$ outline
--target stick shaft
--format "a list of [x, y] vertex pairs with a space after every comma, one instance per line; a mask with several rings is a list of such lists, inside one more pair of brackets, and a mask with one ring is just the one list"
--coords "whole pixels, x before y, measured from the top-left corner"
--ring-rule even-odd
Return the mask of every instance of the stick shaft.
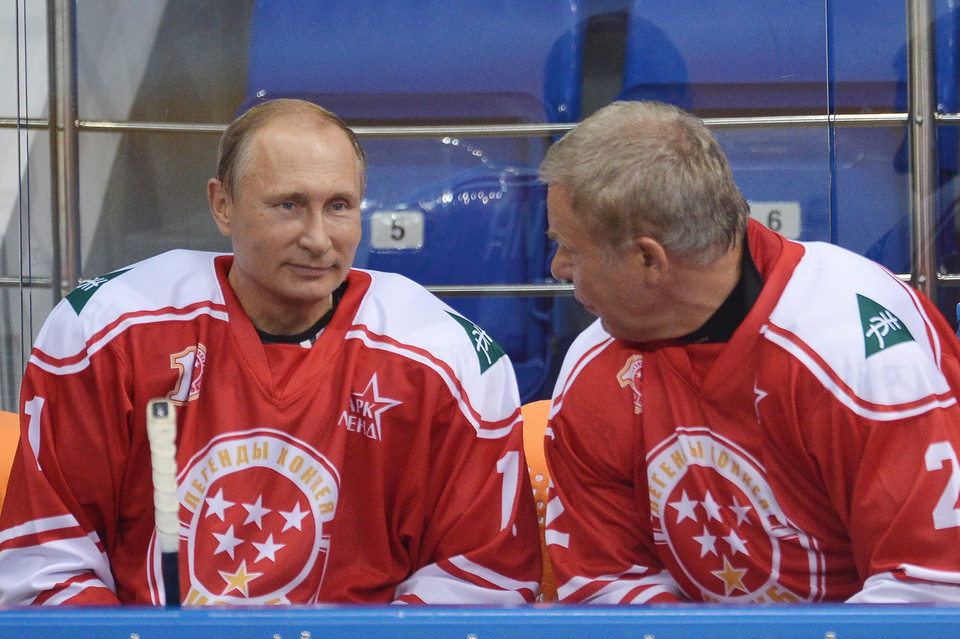
[[177, 497], [176, 428], [176, 410], [174, 404], [166, 399], [154, 399], [147, 403], [147, 434], [150, 445], [153, 474], [155, 517], [157, 541], [161, 554], [161, 573], [163, 580], [166, 605], [170, 607], [180, 607], [179, 576], [179, 501]]

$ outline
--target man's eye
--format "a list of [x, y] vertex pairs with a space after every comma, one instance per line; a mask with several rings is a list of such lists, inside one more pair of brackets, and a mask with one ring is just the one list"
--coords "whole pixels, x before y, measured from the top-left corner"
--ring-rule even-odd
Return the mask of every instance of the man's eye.
[[285, 210], [295, 210], [297, 205], [293, 202], [287, 201], [288, 202], [282, 202], [279, 207]]

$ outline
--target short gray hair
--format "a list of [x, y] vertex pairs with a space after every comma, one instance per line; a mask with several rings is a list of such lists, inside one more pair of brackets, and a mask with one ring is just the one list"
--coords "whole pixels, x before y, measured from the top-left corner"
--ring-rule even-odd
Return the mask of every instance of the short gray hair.
[[605, 106], [576, 126], [550, 148], [540, 167], [540, 178], [549, 185], [562, 185], [572, 200], [573, 208], [580, 221], [591, 235], [615, 248], [621, 248], [636, 237], [647, 236], [658, 241], [671, 253], [702, 265], [710, 263], [742, 240], [749, 215], [747, 202], [734, 181], [728, 162], [716, 139], [700, 119], [674, 106], [654, 101], [632, 102], [621, 101]]
[[311, 119], [323, 125], [331, 125], [343, 131], [349, 139], [356, 155], [362, 193], [365, 189], [367, 164], [365, 153], [355, 132], [347, 126], [341, 118], [332, 112], [314, 103], [296, 99], [274, 99], [254, 106], [235, 119], [228, 127], [221, 137], [218, 150], [218, 164], [217, 177], [229, 192], [231, 197], [235, 197], [236, 189], [243, 178], [251, 160], [251, 141], [255, 133], [274, 120], [282, 118], [294, 118]]

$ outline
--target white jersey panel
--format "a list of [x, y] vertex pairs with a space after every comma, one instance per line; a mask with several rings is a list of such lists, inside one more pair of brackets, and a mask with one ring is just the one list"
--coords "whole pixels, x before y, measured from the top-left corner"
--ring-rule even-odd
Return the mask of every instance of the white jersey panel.
[[133, 322], [138, 315], [155, 315], [161, 308], [176, 311], [199, 304], [223, 306], [224, 302], [215, 271], [214, 259], [219, 254], [184, 250], [174, 250], [147, 259], [123, 269], [85, 281], [60, 302], [50, 315], [56, 321], [46, 321], [38, 336], [36, 347], [52, 358], [65, 359], [78, 355], [88, 346], [88, 341], [123, 318], [130, 317]]
[[[508, 357], [487, 333], [420, 285], [405, 277], [394, 273], [364, 270], [371, 278], [370, 293], [365, 296], [358, 309], [354, 322], [365, 327], [374, 335], [385, 336], [405, 347], [411, 347], [407, 352], [408, 356], [418, 357], [417, 353], [426, 354], [449, 365], [453, 370], [467, 401], [485, 421], [496, 422], [511, 418], [519, 404], [519, 395], [504, 397], [503, 388], [516, 388], [513, 369]], [[451, 378], [449, 384], [457, 385]], [[457, 395], [460, 389], [453, 389]]]
[[840, 382], [834, 393], [849, 393], [859, 401], [878, 406], [901, 406], [950, 392], [949, 386], [940, 370], [940, 344], [914, 293], [893, 275], [881, 267], [853, 253], [825, 243], [805, 243], [805, 252], [770, 317], [771, 324], [794, 337], [777, 343], [798, 350], [794, 353], [819, 377]]

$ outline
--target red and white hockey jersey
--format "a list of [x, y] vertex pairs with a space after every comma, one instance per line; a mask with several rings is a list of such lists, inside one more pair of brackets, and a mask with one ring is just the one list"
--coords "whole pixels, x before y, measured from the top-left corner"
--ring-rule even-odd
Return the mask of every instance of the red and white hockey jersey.
[[0, 524], [0, 604], [162, 604], [163, 585], [155, 536], [150, 454], [145, 430], [147, 400], [166, 396], [178, 405], [177, 451], [180, 510], [180, 588], [185, 604], [266, 604], [334, 602], [520, 603], [534, 600], [540, 576], [539, 532], [523, 454], [518, 392], [509, 360], [487, 334], [411, 281], [392, 274], [354, 270], [336, 313], [312, 348], [293, 359], [276, 350], [292, 370], [271, 364], [270, 350], [300, 345], [263, 345], [225, 280], [232, 257], [176, 250], [81, 285], [56, 308], [40, 332], [24, 378], [21, 403], [22, 435]]
[[821, 243], [795, 244], [751, 222], [748, 243], [765, 285], [752, 309], [727, 344], [630, 344], [612, 339], [597, 322], [580, 335], [568, 353], [555, 390], [545, 445], [553, 485], [548, 506], [546, 538], [562, 601], [612, 603], [703, 601], [732, 603], [850, 601], [877, 602], [960, 601], [960, 406], [960, 346], [950, 327], [930, 303], [881, 267], [840, 248]]

